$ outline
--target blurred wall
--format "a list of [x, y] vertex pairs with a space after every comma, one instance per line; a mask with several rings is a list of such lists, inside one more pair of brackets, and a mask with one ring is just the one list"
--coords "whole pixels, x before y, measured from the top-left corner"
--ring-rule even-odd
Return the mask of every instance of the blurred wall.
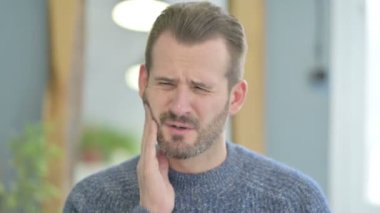
[[17, 1], [9, 0], [2, 0], [0, 3], [0, 177], [2, 180], [9, 176], [11, 170], [7, 165], [10, 158], [8, 146], [10, 140], [22, 132], [26, 124], [35, 123], [41, 121], [43, 95], [48, 73], [48, 40], [46, 2], [43, 0], [21, 0]]
[[265, 102], [266, 108], [266, 138], [267, 154], [271, 157], [286, 163], [291, 166], [301, 170], [315, 179], [327, 194], [328, 176], [328, 136], [329, 122], [328, 107], [329, 103], [328, 76], [329, 57], [328, 53], [329, 49], [328, 31], [329, 25], [328, 0], [290, 0], [284, 1], [266, 0], [266, 70], [266, 98]]

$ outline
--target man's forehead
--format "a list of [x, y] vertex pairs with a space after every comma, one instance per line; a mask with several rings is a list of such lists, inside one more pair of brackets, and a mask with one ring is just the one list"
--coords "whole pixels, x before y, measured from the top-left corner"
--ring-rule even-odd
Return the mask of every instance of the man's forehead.
[[[187, 56], [188, 57], [198, 58], [197, 57], [210, 60], [210, 63], [213, 63], [213, 58], [218, 60], [217, 64], [226, 65], [230, 62], [230, 54], [228, 49], [226, 43], [223, 38], [217, 37], [211, 38], [205, 41], [190, 43], [185, 43], [176, 39], [171, 33], [167, 32], [161, 35], [156, 42], [153, 47], [152, 52], [152, 65], [164, 59], [174, 59], [178, 60], [182, 55], [185, 60]], [[206, 63], [207, 61], [202, 60]]]
[[182, 46], [188, 47], [201, 45], [211, 41], [214, 41], [219, 42], [224, 44], [227, 49], [227, 42], [223, 36], [219, 34], [215, 33], [204, 37], [195, 39], [196, 38], [186, 37], [182, 37], [177, 35], [173, 32], [169, 30], [165, 30], [157, 37], [156, 41], [153, 45], [153, 50], [157, 45], [158, 43], [170, 41]]

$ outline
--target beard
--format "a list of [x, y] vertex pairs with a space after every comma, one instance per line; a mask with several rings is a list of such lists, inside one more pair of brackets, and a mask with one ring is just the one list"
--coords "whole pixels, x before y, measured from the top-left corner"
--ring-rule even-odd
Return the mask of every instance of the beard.
[[[215, 116], [205, 127], [201, 128], [199, 124], [198, 120], [191, 116], [178, 116], [171, 112], [164, 113], [160, 115], [160, 124], [158, 128], [157, 140], [159, 149], [168, 157], [178, 159], [186, 159], [197, 156], [205, 151], [211, 147], [221, 136], [225, 126], [229, 112], [228, 111], [228, 101], [224, 107], [222, 111]], [[166, 122], [166, 121], [181, 122], [192, 126], [198, 134], [195, 140], [192, 144], [185, 141], [184, 135], [174, 135], [169, 138], [168, 139], [164, 137], [162, 129], [162, 124]]]
[[[196, 156], [204, 152], [210, 148], [221, 136], [224, 130], [225, 125], [228, 118], [229, 112], [228, 106], [229, 101], [227, 101], [222, 111], [217, 114], [208, 124], [201, 128], [199, 121], [194, 117], [190, 115], [183, 115], [179, 116], [172, 112], [168, 112], [162, 113], [159, 117], [159, 121], [155, 118], [153, 118], [156, 122], [158, 126], [157, 139], [158, 147], [168, 158], [182, 159], [182, 160], [191, 158]], [[185, 141], [185, 137], [182, 135], [173, 135], [169, 138], [165, 138], [162, 128], [164, 123], [169, 121], [176, 122], [180, 122], [189, 125], [197, 132], [197, 136], [194, 142], [190, 144], [190, 141]], [[150, 109], [150, 105], [146, 98], [146, 94], [144, 94], [143, 99]]]

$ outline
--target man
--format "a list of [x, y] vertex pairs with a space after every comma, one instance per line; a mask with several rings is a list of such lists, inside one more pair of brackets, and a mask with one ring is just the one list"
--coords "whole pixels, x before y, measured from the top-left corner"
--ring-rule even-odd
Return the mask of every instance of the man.
[[314, 182], [297, 171], [252, 152], [240, 146], [225, 141], [224, 128], [229, 115], [238, 112], [242, 106], [247, 92], [247, 82], [241, 79], [246, 47], [244, 31], [238, 21], [225, 13], [219, 8], [209, 3], [198, 3], [175, 4], [165, 10], [157, 19], [150, 34], [147, 45], [145, 65], [141, 65], [139, 81], [140, 93], [145, 110], [145, 121], [141, 156], [89, 177], [77, 184], [67, 199], [64, 212], [224, 212], [329, 212], [324, 196]]

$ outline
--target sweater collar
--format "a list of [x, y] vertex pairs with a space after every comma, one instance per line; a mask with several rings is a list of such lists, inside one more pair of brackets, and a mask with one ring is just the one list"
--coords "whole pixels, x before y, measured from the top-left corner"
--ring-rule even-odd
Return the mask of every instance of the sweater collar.
[[200, 173], [196, 174], [191, 174], [181, 173], [170, 169], [169, 173], [169, 177], [170, 181], [177, 193], [183, 191], [193, 190], [202, 191], [209, 191], [216, 190], [220, 191], [220, 189], [232, 184], [239, 170], [238, 161], [238, 157], [235, 151], [235, 145], [229, 142], [226, 142], [227, 148], [227, 156], [223, 163], [217, 167], [205, 172]]

